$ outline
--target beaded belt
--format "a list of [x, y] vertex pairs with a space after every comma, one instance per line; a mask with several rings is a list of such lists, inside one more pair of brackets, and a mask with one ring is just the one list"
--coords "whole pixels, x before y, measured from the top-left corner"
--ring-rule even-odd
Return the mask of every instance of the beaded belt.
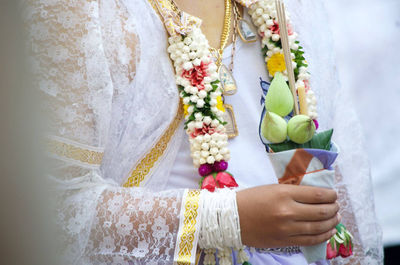
[[289, 246], [291, 247], [273, 248], [256, 248], [256, 251], [260, 253], [268, 253], [285, 254], [289, 255], [296, 254], [300, 253], [301, 251], [299, 246]]

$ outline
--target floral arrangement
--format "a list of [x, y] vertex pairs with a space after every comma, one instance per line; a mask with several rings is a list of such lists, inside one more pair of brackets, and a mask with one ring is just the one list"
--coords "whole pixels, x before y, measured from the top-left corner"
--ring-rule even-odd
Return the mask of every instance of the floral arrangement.
[[186, 35], [170, 36], [168, 51], [173, 62], [176, 72], [176, 80], [184, 108], [186, 134], [188, 134], [193, 162], [201, 177], [200, 183], [200, 187], [214, 192], [215, 188], [232, 187], [238, 186], [232, 175], [226, 171], [228, 167], [228, 162], [230, 158], [230, 152], [228, 148], [228, 136], [226, 133], [225, 124], [223, 117], [225, 111], [222, 99], [222, 91], [216, 65], [213, 61], [211, 55], [208, 42], [204, 35], [199, 28], [196, 27]]
[[[280, 183], [326, 187], [333, 188], [334, 171], [331, 166], [335, 160], [338, 154], [336, 147], [331, 141], [333, 129], [320, 133], [315, 133], [319, 126], [317, 120], [316, 97], [310, 87], [310, 75], [307, 70], [308, 65], [304, 57], [304, 52], [297, 39], [297, 34], [292, 28], [289, 17], [282, 16], [282, 10], [278, 10], [278, 4], [273, 0], [260, 0], [249, 8], [249, 13], [255, 25], [262, 40], [262, 50], [269, 75], [272, 79], [272, 83], [265, 85], [262, 80], [263, 97], [261, 102], [264, 106], [260, 124], [260, 138], [265, 145]], [[336, 228], [337, 232], [330, 240], [328, 244], [323, 243], [316, 246], [301, 248], [309, 263], [325, 258], [330, 259], [340, 256], [345, 257], [352, 255], [352, 237], [343, 224], [339, 224]], [[291, 91], [288, 85], [288, 72], [285, 61], [286, 55], [290, 56], [294, 76], [295, 88]], [[282, 29], [286, 29], [287, 36], [281, 34], [281, 28], [278, 22], [278, 16], [280, 21], [286, 21]], [[299, 113], [294, 113], [293, 108], [297, 100], [300, 107]], [[285, 56], [282, 41], [286, 41], [287, 52]]]
[[[258, 33], [261, 38], [261, 42], [263, 46], [262, 50], [270, 77], [274, 77], [276, 72], [281, 72], [287, 80], [288, 79], [280, 35], [280, 28], [277, 19], [277, 13], [274, 1], [259, 1], [250, 7], [248, 12], [251, 17], [253, 22], [258, 28]], [[290, 22], [288, 24], [288, 38], [289, 44], [292, 54], [292, 61], [294, 73], [296, 81], [296, 89], [304, 90], [304, 94], [301, 96], [300, 101], [304, 101], [306, 107], [303, 107], [303, 113], [311, 117], [318, 128], [317, 120], [318, 116], [316, 106], [316, 98], [314, 93], [311, 89], [309, 80], [310, 76], [307, 69], [308, 65], [303, 55], [304, 52], [297, 39], [298, 35], [294, 32]]]
[[340, 256], [344, 258], [351, 256], [353, 253], [352, 254], [353, 245], [352, 240], [353, 236], [350, 233], [342, 224], [338, 224], [336, 227], [337, 231], [338, 231], [336, 235], [329, 240], [327, 247], [327, 259], [332, 259]]

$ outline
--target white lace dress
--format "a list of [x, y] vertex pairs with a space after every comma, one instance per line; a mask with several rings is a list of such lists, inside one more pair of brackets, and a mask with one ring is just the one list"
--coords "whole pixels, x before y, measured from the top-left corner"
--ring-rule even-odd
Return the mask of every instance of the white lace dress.
[[[186, 139], [183, 130], [175, 128], [180, 124], [179, 97], [174, 78], [174, 72], [166, 51], [167, 35], [162, 23], [149, 2], [145, 0], [30, 0], [24, 15], [30, 28], [30, 46], [34, 56], [32, 63], [38, 77], [38, 85], [45, 100], [44, 109], [49, 116], [49, 136], [54, 160], [52, 177], [58, 186], [60, 196], [58, 217], [67, 246], [63, 252], [71, 264], [172, 264], [182, 224], [182, 206], [191, 192], [179, 189], [165, 190], [180, 142]], [[382, 257], [380, 233], [374, 214], [368, 162], [364, 151], [360, 128], [345, 91], [338, 85], [331, 47], [331, 42], [322, 5], [319, 1], [289, 0], [287, 5], [292, 14], [293, 22], [306, 52], [312, 75], [312, 84], [319, 98], [320, 120], [335, 128], [335, 140], [341, 147], [337, 188], [341, 198], [341, 211], [346, 224], [355, 236], [354, 259], [334, 261], [341, 264], [380, 264]]]

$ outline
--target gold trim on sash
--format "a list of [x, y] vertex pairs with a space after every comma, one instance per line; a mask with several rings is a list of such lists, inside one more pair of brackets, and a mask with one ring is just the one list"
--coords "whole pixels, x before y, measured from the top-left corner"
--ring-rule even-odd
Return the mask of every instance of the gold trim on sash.
[[131, 173], [128, 179], [122, 187], [134, 187], [134, 186], [138, 187], [142, 181], [143, 181], [159, 158], [165, 151], [167, 147], [169, 142], [177, 129], [183, 118], [183, 107], [180, 101], [178, 107], [177, 114], [172, 122], [159, 140], [156, 144], [137, 165]]
[[188, 190], [190, 191], [185, 191], [185, 195], [183, 197], [180, 222], [179, 231], [177, 237], [177, 246], [175, 250], [174, 264], [181, 265], [188, 265], [195, 264], [197, 255], [196, 255], [198, 235], [199, 231], [199, 219], [198, 219], [200, 215], [198, 211], [200, 204], [200, 190]]
[[65, 139], [60, 137], [50, 136], [47, 140], [48, 149], [51, 154], [56, 156], [60, 158], [60, 159], [64, 159], [68, 160], [72, 162], [81, 163], [88, 166], [99, 166], [102, 161], [104, 153], [98, 150], [99, 148], [84, 145], [74, 141]]

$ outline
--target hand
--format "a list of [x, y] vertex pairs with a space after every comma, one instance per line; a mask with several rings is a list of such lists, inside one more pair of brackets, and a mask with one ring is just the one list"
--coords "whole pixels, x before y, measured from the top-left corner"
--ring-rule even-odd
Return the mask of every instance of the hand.
[[266, 248], [292, 246], [303, 246], [314, 245], [325, 241], [331, 238], [336, 232], [335, 226], [340, 222], [340, 215], [338, 214], [339, 206], [337, 202], [337, 195], [335, 190], [315, 187], [280, 184], [274, 184], [242, 190], [237, 192], [237, 202], [240, 221], [242, 243], [248, 246], [262, 248]]

